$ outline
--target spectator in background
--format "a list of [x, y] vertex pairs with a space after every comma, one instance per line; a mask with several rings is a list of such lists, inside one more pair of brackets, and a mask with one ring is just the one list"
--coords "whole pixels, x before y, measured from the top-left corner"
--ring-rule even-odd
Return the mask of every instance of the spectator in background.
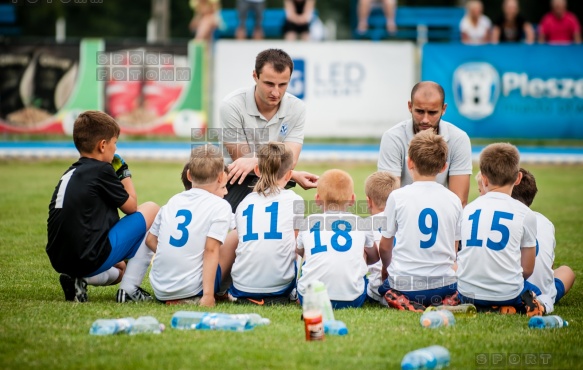
[[283, 28], [284, 39], [290, 41], [297, 40], [298, 38], [302, 40], [309, 40], [310, 34], [310, 23], [313, 16], [315, 5], [315, 0], [284, 0], [284, 6], [286, 18]]
[[481, 1], [477, 0], [469, 0], [466, 4], [466, 14], [462, 19], [460, 25], [460, 29], [462, 36], [462, 42], [466, 44], [471, 44], [475, 45], [487, 43], [490, 41], [490, 36], [492, 23], [488, 17], [483, 14], [483, 5]]
[[246, 39], [246, 22], [248, 14], [250, 10], [254, 12], [255, 18], [255, 25], [253, 35], [253, 39], [260, 40], [264, 38], [264, 34], [262, 25], [263, 19], [263, 15], [265, 8], [265, 0], [237, 0], [237, 9], [239, 17], [239, 25], [236, 31], [235, 37], [240, 40]]
[[189, 25], [191, 32], [195, 33], [195, 40], [208, 41], [212, 41], [213, 34], [219, 23], [220, 15], [220, 4], [219, 0], [190, 0], [190, 6], [193, 10], [195, 14]]
[[368, 29], [368, 20], [371, 10], [372, 4], [377, 1], [381, 2], [386, 19], [386, 28], [389, 33], [392, 34], [396, 33], [397, 29], [395, 19], [397, 0], [359, 0], [358, 3], [358, 10], [357, 8], [358, 20], [357, 31], [360, 33], [365, 33]]
[[534, 43], [535, 37], [535, 32], [531, 23], [526, 21], [526, 20], [519, 12], [519, 5], [517, 0], [504, 0], [502, 10], [503, 8], [503, 14], [494, 25], [492, 32], [492, 43], [496, 44], [500, 42], [519, 42], [523, 41], [529, 44]]
[[581, 29], [580, 24], [576, 16], [567, 10], [567, 0], [551, 0], [551, 12], [547, 13], [542, 19], [540, 23], [539, 34], [539, 43], [558, 43], [565, 44], [572, 43], [581, 44]]

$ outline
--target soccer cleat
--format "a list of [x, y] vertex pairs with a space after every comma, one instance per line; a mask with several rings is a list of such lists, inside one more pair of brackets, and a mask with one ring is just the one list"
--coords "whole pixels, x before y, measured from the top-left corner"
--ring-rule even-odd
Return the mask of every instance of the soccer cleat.
[[528, 317], [537, 316], [542, 316], [546, 314], [546, 310], [544, 305], [536, 299], [535, 293], [527, 289], [521, 296], [522, 301], [525, 308], [526, 312], [525, 312]]
[[123, 289], [118, 289], [116, 297], [116, 301], [119, 303], [136, 302], [150, 301], [154, 298], [146, 291], [139, 287], [137, 287], [135, 291], [131, 294]]
[[404, 295], [400, 292], [393, 289], [389, 289], [386, 293], [384, 297], [385, 301], [387, 302], [388, 306], [399, 310], [408, 311], [418, 312], [423, 313], [425, 310], [425, 306], [415, 301], [411, 301]]
[[59, 279], [62, 288], [64, 292], [66, 301], [81, 302], [87, 302], [87, 283], [84, 279], [80, 278], [74, 278], [70, 276], [65, 274], [61, 274]]
[[273, 297], [253, 298], [243, 297], [245, 298], [235, 298], [234, 303], [238, 304], [247, 305], [267, 306], [278, 305], [286, 305], [290, 303], [290, 300], [288, 296], [277, 296]]

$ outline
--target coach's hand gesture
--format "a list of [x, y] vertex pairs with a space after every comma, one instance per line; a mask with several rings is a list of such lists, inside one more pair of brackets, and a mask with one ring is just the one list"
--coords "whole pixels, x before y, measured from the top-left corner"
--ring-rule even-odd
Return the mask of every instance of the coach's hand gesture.
[[238, 184], [242, 184], [247, 175], [252, 171], [253, 171], [258, 162], [256, 157], [241, 157], [236, 160], [228, 166], [229, 173], [228, 176], [228, 180], [231, 184], [235, 184], [238, 179]]
[[318, 176], [305, 171], [293, 171], [292, 178], [293, 180], [305, 190], [318, 187], [317, 186]]

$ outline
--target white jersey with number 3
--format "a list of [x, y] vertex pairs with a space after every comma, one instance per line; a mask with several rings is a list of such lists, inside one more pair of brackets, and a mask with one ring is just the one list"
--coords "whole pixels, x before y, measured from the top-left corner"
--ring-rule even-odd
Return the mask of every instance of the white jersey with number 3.
[[231, 218], [231, 208], [228, 202], [223, 199], [204, 190], [194, 188], [174, 196], [159, 211], [149, 233], [158, 237], [158, 244], [150, 274], [150, 281], [157, 299], [164, 300], [180, 299], [195, 296], [202, 291], [203, 257], [207, 236], [223, 243], [229, 230]]
[[236, 252], [236, 257], [231, 273], [234, 287], [240, 291], [248, 293], [275, 293], [283, 290], [288, 287], [295, 277], [294, 261], [295, 257], [295, 237], [294, 224], [295, 218], [303, 219], [304, 210], [303, 203], [303, 198], [291, 190], [282, 189], [278, 194], [265, 196], [254, 192], [246, 196], [237, 208], [235, 216], [239, 240]]
[[462, 227], [462, 248], [458, 255], [458, 291], [464, 296], [477, 299], [497, 302], [514, 299], [520, 294], [524, 286], [521, 263], [521, 248], [535, 247], [536, 243], [537, 222], [535, 214], [527, 206], [505, 194], [497, 192], [488, 192], [466, 206], [463, 212]]
[[298, 282], [298, 293], [304, 296], [308, 284], [313, 281], [318, 280], [326, 285], [330, 300], [347, 301], [353, 301], [364, 293], [364, 277], [367, 273], [367, 267], [364, 257], [364, 247], [370, 248], [374, 247], [374, 237], [371, 229], [359, 226], [365, 224], [364, 220], [358, 216], [348, 213], [329, 213], [311, 215], [306, 220], [298, 236], [297, 245], [299, 249], [304, 249], [304, 263], [301, 276]]
[[460, 199], [452, 192], [439, 183], [432, 181], [417, 181], [412, 184], [396, 190], [390, 194], [385, 209], [387, 224], [386, 230], [381, 234], [386, 238], [395, 237], [396, 243], [393, 247], [391, 263], [388, 267], [389, 281], [392, 288], [403, 291], [413, 291], [434, 289], [450, 285], [456, 282], [455, 272], [452, 268], [455, 260], [455, 241], [460, 239], [460, 227], [462, 208]]
[[536, 260], [533, 274], [526, 280], [538, 287], [544, 295], [548, 295], [554, 303], [557, 293], [554, 280], [553, 262], [554, 264], [556, 242], [555, 237], [555, 228], [551, 221], [543, 215], [535, 211], [537, 223], [537, 231]]

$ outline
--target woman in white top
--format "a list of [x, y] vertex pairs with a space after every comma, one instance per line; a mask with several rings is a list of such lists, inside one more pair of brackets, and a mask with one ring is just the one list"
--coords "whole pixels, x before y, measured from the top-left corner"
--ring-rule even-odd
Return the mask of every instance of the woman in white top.
[[475, 45], [487, 43], [490, 39], [492, 24], [489, 18], [483, 14], [483, 5], [481, 1], [477, 0], [469, 0], [466, 5], [466, 14], [462, 19], [460, 25], [460, 29], [462, 37], [462, 42], [466, 44], [471, 44]]

